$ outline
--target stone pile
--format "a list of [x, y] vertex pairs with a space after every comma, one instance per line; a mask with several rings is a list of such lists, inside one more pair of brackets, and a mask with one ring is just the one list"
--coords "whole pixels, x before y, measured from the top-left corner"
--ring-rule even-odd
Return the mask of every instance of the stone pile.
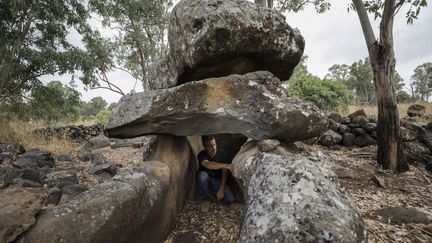
[[99, 135], [103, 134], [104, 124], [95, 124], [90, 126], [80, 125], [70, 125], [61, 127], [57, 127], [39, 128], [34, 131], [37, 135], [46, 139], [49, 139], [53, 137], [70, 139], [71, 140], [86, 140]]
[[359, 110], [347, 116], [344, 116], [338, 113], [333, 113], [329, 114], [328, 118], [329, 124], [329, 129], [327, 130], [320, 136], [319, 141], [320, 144], [327, 147], [333, 147], [342, 145], [348, 147], [357, 146], [362, 147], [376, 144], [377, 130], [376, 132], [377, 125], [375, 120], [368, 118], [364, 110]]
[[[367, 117], [365, 111], [361, 109], [353, 113], [348, 116], [344, 116], [336, 112], [328, 114], [329, 128], [319, 137], [311, 142], [318, 140], [321, 145], [334, 149], [340, 146], [351, 147], [355, 146], [362, 147], [377, 144], [377, 123], [375, 119]], [[425, 107], [418, 104], [411, 105], [407, 112], [407, 117], [402, 118], [400, 122], [401, 128], [401, 134], [404, 146], [404, 153], [408, 161], [424, 163], [426, 169], [432, 172], [432, 121], [431, 117], [425, 116]]]

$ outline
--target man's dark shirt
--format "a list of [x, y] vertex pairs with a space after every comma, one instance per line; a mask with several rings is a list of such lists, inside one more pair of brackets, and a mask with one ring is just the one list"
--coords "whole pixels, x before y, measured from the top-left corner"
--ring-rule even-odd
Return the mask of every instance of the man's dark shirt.
[[230, 164], [227, 160], [226, 152], [224, 150], [218, 149], [217, 149], [215, 158], [211, 158], [205, 150], [202, 150], [197, 156], [199, 164], [199, 171], [203, 171], [207, 172], [208, 175], [214, 178], [221, 179], [222, 173], [222, 169], [214, 170], [210, 170], [203, 166], [202, 166], [201, 162], [205, 160], [211, 161], [212, 162], [225, 163]]

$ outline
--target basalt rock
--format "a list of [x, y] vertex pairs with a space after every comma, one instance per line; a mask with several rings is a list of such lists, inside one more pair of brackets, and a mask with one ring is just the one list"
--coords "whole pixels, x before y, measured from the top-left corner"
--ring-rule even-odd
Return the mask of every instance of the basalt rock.
[[298, 30], [291, 27], [287, 24], [283, 15], [275, 10], [259, 6], [250, 2], [242, 0], [228, 0], [224, 1], [214, 0], [203, 1], [199, 0], [185, 0], [177, 4], [170, 16], [168, 35], [170, 50], [169, 54], [150, 67], [149, 81], [151, 89], [160, 89], [173, 87], [186, 82], [214, 77], [226, 76], [232, 74], [243, 74], [259, 70], [268, 70], [281, 80], [288, 80], [299, 61], [303, 53], [305, 43], [303, 38]]
[[336, 176], [331, 169], [330, 162], [325, 159], [322, 154], [313, 155], [310, 159], [287, 152], [283, 145], [277, 147], [269, 152], [260, 152], [254, 140], [244, 145], [233, 161], [233, 175], [239, 181], [245, 195], [246, 210], [238, 242], [367, 242], [366, 232], [360, 212], [354, 202], [345, 195], [338, 185]]
[[123, 97], [113, 113], [106, 127], [106, 134], [110, 137], [124, 138], [140, 136], [147, 134], [169, 134], [179, 136], [225, 133], [239, 133], [251, 138], [258, 140], [270, 138], [275, 138], [288, 143], [317, 136], [329, 126], [322, 112], [313, 105], [288, 97], [279, 84], [279, 80], [270, 73], [265, 71], [260, 71], [243, 75], [232, 75], [225, 77], [192, 82], [173, 88], [162, 90], [156, 90], [145, 93], [138, 93]]

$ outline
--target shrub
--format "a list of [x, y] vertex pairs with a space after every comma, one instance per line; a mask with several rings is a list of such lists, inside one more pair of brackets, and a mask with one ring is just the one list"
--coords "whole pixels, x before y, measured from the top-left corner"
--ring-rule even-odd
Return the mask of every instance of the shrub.
[[102, 123], [103, 124], [107, 123], [109, 118], [110, 118], [111, 114], [111, 111], [105, 110], [101, 110], [101, 112], [100, 110], [96, 116], [96, 119], [98, 123]]
[[303, 75], [289, 83], [287, 89], [290, 94], [294, 97], [305, 100], [313, 102], [319, 107], [327, 111], [347, 111], [349, 106], [354, 99], [354, 95], [341, 81], [324, 79], [320, 79], [319, 77], [311, 75]]

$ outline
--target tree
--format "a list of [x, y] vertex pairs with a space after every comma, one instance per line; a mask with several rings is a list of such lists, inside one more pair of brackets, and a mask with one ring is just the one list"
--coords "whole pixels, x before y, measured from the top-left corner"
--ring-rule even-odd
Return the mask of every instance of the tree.
[[[90, 0], [89, 4], [92, 10], [98, 15], [102, 17], [102, 24], [118, 32], [113, 40], [104, 40], [106, 46], [104, 50], [110, 50], [112, 55], [111, 62], [102, 65], [95, 72], [99, 79], [108, 84], [111, 84], [106, 76], [106, 72], [114, 68], [123, 70], [142, 82], [144, 90], [148, 90], [148, 79], [147, 75], [150, 63], [167, 53], [168, 48], [167, 43], [166, 34], [168, 22], [168, 10], [172, 5], [171, 0], [138, 0], [134, 1], [122, 0], [110, 0], [106, 1], [98, 0]], [[98, 44], [95, 48], [100, 48]], [[115, 48], [110, 47], [115, 46]]]
[[99, 113], [98, 112], [105, 109], [107, 105], [107, 103], [103, 98], [98, 96], [91, 99], [89, 103], [83, 102], [82, 105], [82, 115], [86, 117], [90, 117], [95, 116]]
[[[399, 11], [403, 5], [410, 5], [409, 9], [406, 14], [407, 23], [412, 23], [418, 16], [421, 8], [427, 6], [427, 0], [352, 0], [351, 9], [356, 11], [359, 18], [365, 39], [374, 76], [374, 82], [377, 95], [378, 115], [378, 157], [377, 155], [378, 162], [382, 164], [383, 168], [401, 172], [408, 170], [408, 166], [402, 152], [403, 146], [400, 131], [399, 117], [396, 100], [394, 83], [395, 63], [395, 58], [393, 44], [393, 23], [394, 17]], [[307, 4], [314, 4], [318, 12], [324, 11], [330, 7], [330, 3], [325, 0], [314, 0], [310, 1], [298, 0], [282, 0], [277, 2], [282, 5], [281, 10], [288, 10], [299, 11]], [[368, 12], [374, 14], [375, 18], [380, 18], [379, 39], [376, 39], [368, 16]]]
[[71, 44], [66, 37], [70, 29], [74, 29], [81, 34], [86, 33], [89, 29], [87, 22], [88, 14], [82, 0], [67, 0], [63, 1], [45, 0], [34, 1], [26, 0], [9, 0], [0, 2], [0, 100], [20, 99], [24, 93], [34, 87], [43, 85], [39, 79], [42, 75], [72, 73], [82, 68], [82, 60], [87, 58], [85, 51]]
[[426, 101], [429, 99], [429, 95], [431, 94], [432, 90], [432, 63], [429, 62], [421, 64], [414, 69], [414, 73], [411, 77], [411, 83], [413, 88], [413, 92], [415, 96], [419, 96], [421, 100]]
[[[377, 101], [376, 97], [377, 99], [374, 83], [372, 70], [369, 58], [367, 56], [364, 60], [360, 60], [356, 62], [349, 66], [345, 64], [340, 65], [336, 64], [329, 68], [329, 72], [326, 77], [333, 80], [342, 80], [348, 87], [351, 90], [356, 94], [357, 103], [362, 104], [375, 104]], [[403, 80], [399, 74], [400, 73], [395, 72], [394, 84], [397, 92], [401, 92], [404, 85]]]
[[54, 122], [62, 121], [75, 121], [79, 116], [80, 93], [72, 87], [68, 85], [64, 85], [59, 81], [53, 81], [44, 86], [45, 85], [40, 85], [32, 89], [31, 99], [28, 103], [29, 111], [29, 117], [36, 120], [43, 120], [50, 124]]
[[350, 67], [346, 64], [338, 65], [340, 64], [335, 64], [329, 68], [329, 73], [326, 74], [325, 78], [333, 80], [339, 80], [345, 83], [347, 83], [350, 76]]

